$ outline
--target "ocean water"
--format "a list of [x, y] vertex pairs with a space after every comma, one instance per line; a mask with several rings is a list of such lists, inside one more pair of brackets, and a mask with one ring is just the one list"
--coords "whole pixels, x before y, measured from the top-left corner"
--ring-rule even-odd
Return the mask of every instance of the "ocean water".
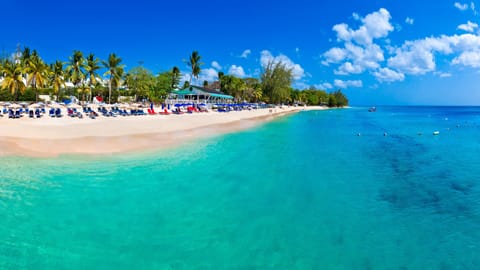
[[[381, 107], [374, 113], [369, 113], [366, 108], [358, 108], [300, 113], [288, 116], [249, 130], [191, 142], [172, 150], [101, 157], [62, 156], [54, 159], [40, 159], [13, 157], [0, 157], [0, 269], [396, 269], [480, 269], [480, 107]], [[440, 135], [432, 136], [433, 131], [440, 131]]]

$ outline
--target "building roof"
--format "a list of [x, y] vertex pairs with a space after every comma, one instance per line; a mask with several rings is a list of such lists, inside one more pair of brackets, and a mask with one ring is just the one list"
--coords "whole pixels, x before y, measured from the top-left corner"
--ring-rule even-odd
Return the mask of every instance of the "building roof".
[[206, 95], [214, 97], [229, 99], [233, 99], [233, 96], [227, 95], [225, 93], [218, 91], [205, 88], [197, 86], [192, 86], [176, 91], [172, 92], [173, 94], [180, 95]]

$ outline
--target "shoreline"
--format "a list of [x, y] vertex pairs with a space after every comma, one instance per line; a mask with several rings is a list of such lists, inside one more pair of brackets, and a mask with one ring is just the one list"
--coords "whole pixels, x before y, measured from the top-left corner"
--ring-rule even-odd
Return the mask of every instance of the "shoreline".
[[294, 107], [274, 108], [272, 112], [266, 109], [225, 113], [212, 112], [180, 115], [126, 117], [90, 119], [78, 119], [65, 117], [58, 119], [53, 119], [46, 117], [42, 119], [0, 119], [0, 156], [19, 156], [40, 158], [57, 157], [64, 154], [83, 155], [110, 155], [115, 154], [168, 149], [199, 138], [205, 138], [248, 129], [280, 117], [305, 110], [324, 110], [329, 108], [320, 106], [311, 107]]

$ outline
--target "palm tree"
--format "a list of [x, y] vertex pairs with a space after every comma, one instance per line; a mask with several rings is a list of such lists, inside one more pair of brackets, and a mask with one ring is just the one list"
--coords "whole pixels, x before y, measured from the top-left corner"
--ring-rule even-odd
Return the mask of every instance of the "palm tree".
[[86, 100], [85, 99], [86, 95], [90, 95], [91, 93], [91, 88], [87, 85], [83, 83], [77, 90], [77, 91], [79, 95], [79, 100], [81, 95], [82, 99], [81, 97], [82, 102]]
[[124, 71], [123, 67], [125, 66], [119, 64], [122, 60], [121, 58], [117, 57], [115, 53], [113, 53], [109, 55], [108, 61], [104, 61], [102, 62], [104, 66], [107, 70], [104, 75], [108, 75], [110, 76], [109, 81], [109, 105], [111, 102], [111, 96], [112, 86], [118, 87]]
[[46, 83], [48, 76], [48, 67], [39, 56], [37, 52], [33, 50], [31, 57], [27, 60], [25, 69], [27, 76], [27, 85], [31, 85], [35, 93], [36, 98], [36, 102], [38, 102], [38, 93], [37, 88], [38, 86], [43, 87]]
[[102, 68], [101, 67], [99, 64], [99, 59], [95, 57], [93, 53], [90, 53], [87, 57], [86, 61], [86, 65], [85, 69], [87, 73], [87, 76], [89, 80], [89, 84], [90, 88], [94, 88], [93, 87], [97, 82], [96, 76], [97, 77], [98, 76], [97, 71]]
[[172, 69], [172, 78], [171, 89], [174, 89], [178, 87], [178, 84], [180, 80], [181, 74], [180, 69], [176, 66], [175, 65]]
[[62, 87], [65, 87], [65, 80], [63, 66], [64, 64], [60, 61], [56, 60], [55, 64], [51, 65], [50, 80], [50, 85], [52, 85], [54, 91], [57, 96], [60, 97], [60, 91]]
[[85, 63], [83, 55], [83, 53], [79, 51], [74, 51], [73, 55], [69, 58], [69, 63], [67, 67], [66, 66], [66, 70], [69, 80], [76, 86], [74, 87], [78, 87], [79, 85], [83, 80], [85, 76], [84, 70], [85, 68]]
[[7, 60], [1, 69], [1, 73], [3, 76], [3, 80], [1, 86], [2, 90], [8, 89], [11, 93], [15, 101], [18, 94], [18, 92], [23, 93], [25, 92], [26, 86], [23, 79], [22, 73], [23, 69], [19, 63], [14, 63]]
[[199, 75], [201, 71], [201, 66], [204, 63], [200, 62], [201, 57], [198, 52], [199, 51], [193, 51], [190, 57], [189, 58], [189, 62], [187, 62], [187, 64], [190, 68], [191, 66], [191, 75], [189, 83], [191, 84], [192, 79], [194, 76], [197, 80]]

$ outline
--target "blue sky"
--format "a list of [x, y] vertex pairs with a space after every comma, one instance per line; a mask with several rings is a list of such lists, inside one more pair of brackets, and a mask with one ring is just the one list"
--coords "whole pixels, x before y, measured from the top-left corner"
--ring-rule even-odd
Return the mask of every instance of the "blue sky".
[[178, 65], [182, 71], [189, 72], [183, 60], [194, 50], [198, 50], [204, 63], [200, 80], [214, 80], [218, 71], [243, 76], [258, 76], [263, 64], [269, 60], [283, 61], [294, 70], [294, 87], [303, 88], [312, 85], [331, 91], [341, 87], [347, 94], [353, 105], [415, 105], [480, 105], [480, 33], [479, 29], [480, 1], [417, 1], [410, 0], [356, 1], [352, 0], [320, 1], [299, 0], [290, 2], [249, 0], [239, 1], [153, 1], [139, 0], [126, 3], [114, 1], [12, 1], [1, 4], [3, 25], [0, 49], [8, 53], [13, 52], [18, 44], [37, 49], [47, 63], [58, 59], [66, 61], [74, 49], [87, 53], [93, 52], [104, 60], [112, 51], [122, 57], [128, 69], [141, 63], [156, 73]]

